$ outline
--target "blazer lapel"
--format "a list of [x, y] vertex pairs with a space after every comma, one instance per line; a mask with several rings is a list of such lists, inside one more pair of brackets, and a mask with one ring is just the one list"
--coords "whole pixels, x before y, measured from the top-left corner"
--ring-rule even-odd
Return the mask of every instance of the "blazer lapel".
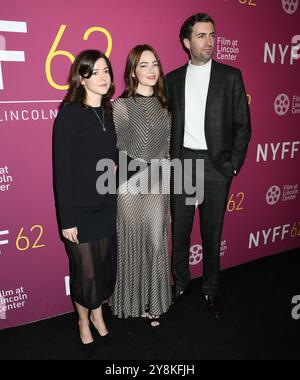
[[210, 114], [214, 112], [211, 108], [210, 106], [214, 104], [214, 99], [215, 95], [218, 91], [218, 87], [221, 82], [219, 76], [220, 76], [220, 72], [218, 69], [218, 63], [213, 60], [212, 63], [211, 74], [208, 92], [206, 106], [206, 110], [205, 117], [209, 116]]
[[187, 65], [183, 67], [179, 75], [178, 82], [178, 93], [180, 101], [180, 105], [179, 103], [180, 109], [180, 114], [182, 117], [182, 123], [184, 127], [185, 119], [185, 94], [186, 82], [187, 68], [188, 66]]

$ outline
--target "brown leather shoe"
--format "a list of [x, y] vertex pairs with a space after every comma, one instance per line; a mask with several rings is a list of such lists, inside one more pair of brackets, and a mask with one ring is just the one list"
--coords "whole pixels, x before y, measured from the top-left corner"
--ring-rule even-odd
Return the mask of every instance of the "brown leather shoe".
[[214, 296], [204, 295], [204, 297], [208, 310], [213, 317], [218, 318], [223, 314], [223, 309], [222, 305], [218, 299], [217, 296]]

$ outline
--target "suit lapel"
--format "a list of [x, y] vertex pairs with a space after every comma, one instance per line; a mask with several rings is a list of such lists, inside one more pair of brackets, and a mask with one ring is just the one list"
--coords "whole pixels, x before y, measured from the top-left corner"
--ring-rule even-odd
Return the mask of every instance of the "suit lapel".
[[178, 76], [176, 82], [176, 91], [178, 98], [178, 106], [179, 110], [178, 115], [179, 116], [178, 121], [176, 124], [176, 132], [174, 131], [176, 134], [179, 144], [179, 145], [182, 149], [183, 145], [184, 139], [185, 115], [185, 93], [186, 83], [187, 67], [189, 66], [185, 65], [178, 73]]
[[213, 111], [210, 107], [210, 106], [214, 104], [214, 99], [215, 95], [218, 91], [218, 87], [220, 82], [220, 77], [219, 79], [220, 73], [218, 64], [216, 61], [212, 60], [212, 64], [210, 81], [208, 91], [206, 106], [206, 110], [205, 117], [209, 116]]
[[188, 66], [187, 65], [183, 67], [180, 73], [178, 80], [178, 91], [180, 102], [179, 107], [180, 105], [180, 114], [182, 117], [182, 122], [184, 126], [185, 118], [185, 94], [186, 82], [187, 68]]

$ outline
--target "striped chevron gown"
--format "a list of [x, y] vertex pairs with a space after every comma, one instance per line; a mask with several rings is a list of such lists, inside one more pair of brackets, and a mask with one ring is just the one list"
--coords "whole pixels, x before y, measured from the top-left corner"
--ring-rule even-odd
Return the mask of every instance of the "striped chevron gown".
[[129, 172], [129, 179], [120, 183], [118, 190], [117, 230], [118, 236], [118, 256], [117, 279], [115, 291], [110, 300], [113, 314], [121, 318], [138, 317], [144, 314], [146, 310], [155, 315], [161, 315], [167, 311], [171, 304], [171, 285], [168, 246], [169, 229], [170, 177], [169, 145], [170, 139], [170, 117], [166, 109], [161, 106], [157, 96], [147, 97], [138, 95], [134, 98], [120, 98], [113, 103], [113, 112], [118, 140], [117, 146], [120, 151], [125, 152], [130, 161], [145, 163], [142, 167], [133, 174]]

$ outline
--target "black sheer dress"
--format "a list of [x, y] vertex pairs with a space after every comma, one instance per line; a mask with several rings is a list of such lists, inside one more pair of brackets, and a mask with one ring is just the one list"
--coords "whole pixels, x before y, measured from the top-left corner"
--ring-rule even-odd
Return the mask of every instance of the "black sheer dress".
[[97, 180], [102, 173], [95, 170], [99, 160], [104, 159], [115, 160], [116, 146], [116, 135], [112, 116], [104, 112], [102, 108], [86, 108], [77, 102], [63, 108], [59, 113], [55, 123], [54, 132], [54, 174], [56, 194], [56, 202], [61, 228], [66, 229], [77, 227], [79, 244], [74, 244], [67, 240], [66, 245], [70, 260], [70, 283], [73, 300], [77, 303], [89, 309], [96, 309], [113, 293], [116, 279], [117, 244], [116, 239], [116, 194], [101, 195], [97, 192], [96, 185]]

